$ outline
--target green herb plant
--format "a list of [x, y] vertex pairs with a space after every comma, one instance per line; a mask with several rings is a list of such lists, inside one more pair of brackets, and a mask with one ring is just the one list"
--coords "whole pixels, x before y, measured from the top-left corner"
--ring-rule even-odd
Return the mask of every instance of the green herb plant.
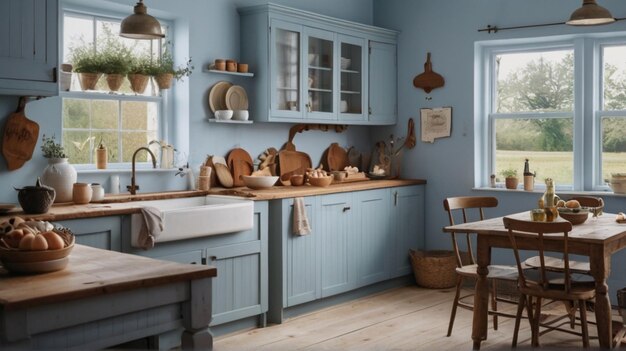
[[512, 169], [506, 169], [500, 172], [506, 178], [516, 178], [517, 176], [517, 171], [518, 170], [510, 168]]
[[42, 137], [41, 150], [45, 158], [67, 158], [63, 147], [60, 143], [56, 143], [54, 134], [52, 137], [46, 137], [45, 134]]

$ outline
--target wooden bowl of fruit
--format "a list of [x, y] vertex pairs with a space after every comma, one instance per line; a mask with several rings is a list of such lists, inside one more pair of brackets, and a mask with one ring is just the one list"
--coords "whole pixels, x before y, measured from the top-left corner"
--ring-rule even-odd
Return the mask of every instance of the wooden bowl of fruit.
[[334, 179], [334, 175], [328, 175], [328, 173], [322, 169], [316, 169], [307, 171], [306, 176], [309, 184], [313, 186], [322, 187], [326, 187], [330, 185]]
[[583, 224], [588, 218], [590, 213], [589, 209], [582, 207], [577, 200], [570, 200], [563, 203], [559, 203], [557, 208], [559, 213], [559, 216], [568, 221], [573, 225]]
[[65, 268], [69, 261], [68, 257], [74, 246], [75, 239], [73, 234], [67, 228], [55, 228], [50, 222], [36, 221], [25, 221], [19, 217], [14, 217], [0, 225], [0, 261], [5, 269], [12, 272], [21, 273], [42, 273], [60, 270]]

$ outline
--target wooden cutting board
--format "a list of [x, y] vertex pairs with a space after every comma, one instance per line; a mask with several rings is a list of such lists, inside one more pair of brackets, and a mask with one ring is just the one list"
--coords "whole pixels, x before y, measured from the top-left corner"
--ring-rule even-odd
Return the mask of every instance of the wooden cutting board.
[[39, 125], [35, 122], [28, 119], [24, 113], [26, 102], [26, 97], [20, 97], [17, 110], [9, 116], [4, 128], [4, 132], [2, 146], [2, 153], [7, 162], [7, 169], [12, 170], [20, 169], [26, 161], [31, 159], [36, 144], [39, 137]]
[[312, 162], [310, 156], [304, 152], [287, 150], [281, 150], [278, 155], [279, 163], [279, 174], [281, 177], [289, 173], [294, 174], [300, 174], [304, 175], [307, 169], [312, 167]]
[[245, 175], [248, 176], [253, 172], [253, 162], [251, 156], [244, 149], [240, 148], [235, 148], [230, 151], [226, 161], [231, 173], [233, 180], [233, 184], [237, 187], [245, 185], [241, 176]]
[[341, 171], [345, 169], [345, 167], [349, 166], [349, 162], [348, 155], [347, 151], [342, 147], [337, 144], [339, 143], [332, 143], [329, 147], [327, 151], [327, 163], [330, 171]]
[[232, 176], [230, 172], [230, 171], [226, 165], [220, 163], [216, 163], [215, 165], [214, 163], [215, 168], [215, 172], [217, 177], [217, 179], [222, 186], [226, 188], [232, 188], [234, 184]]

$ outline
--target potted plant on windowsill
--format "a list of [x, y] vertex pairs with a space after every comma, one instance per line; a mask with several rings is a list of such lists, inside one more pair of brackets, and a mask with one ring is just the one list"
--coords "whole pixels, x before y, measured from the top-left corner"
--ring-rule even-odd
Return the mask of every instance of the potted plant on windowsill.
[[110, 91], [118, 91], [123, 83], [124, 78], [128, 73], [130, 69], [132, 61], [132, 55], [130, 50], [113, 35], [108, 27], [105, 27], [105, 31], [104, 38], [101, 40], [102, 46], [100, 50], [102, 63], [102, 73], [106, 74], [107, 83]]
[[518, 184], [519, 182], [517, 174], [517, 170], [513, 169], [506, 169], [501, 172], [501, 173], [505, 178], [505, 185], [507, 189], [517, 189]]
[[154, 71], [154, 67], [149, 56], [143, 55], [144, 56], [134, 57], [129, 68], [128, 75], [127, 75], [130, 83], [132, 91], [138, 94], [142, 94], [145, 90], [149, 81], [150, 76]]
[[43, 135], [42, 138], [41, 150], [44, 157], [48, 159], [48, 164], [44, 170], [41, 179], [42, 183], [55, 189], [56, 195], [54, 202], [68, 202], [72, 201], [73, 185], [77, 180], [77, 173], [73, 166], [68, 161], [64, 148], [60, 143], [56, 143], [54, 136], [50, 137]]
[[83, 42], [78, 46], [71, 49], [70, 57], [74, 72], [78, 73], [79, 80], [82, 90], [94, 90], [98, 81], [102, 74], [102, 65], [103, 67], [102, 55], [95, 50], [92, 44], [85, 43]]
[[184, 77], [190, 76], [194, 68], [191, 64], [191, 58], [183, 65], [175, 67], [173, 58], [169, 52], [170, 51], [165, 51], [162, 56], [160, 62], [157, 64], [153, 73], [154, 78], [160, 90], [170, 89], [171, 83], [173, 79], [180, 80]]

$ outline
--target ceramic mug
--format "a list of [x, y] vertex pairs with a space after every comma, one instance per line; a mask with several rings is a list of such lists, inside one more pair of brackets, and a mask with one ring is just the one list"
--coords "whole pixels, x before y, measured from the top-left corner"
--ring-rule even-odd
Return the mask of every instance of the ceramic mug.
[[92, 189], [89, 183], [73, 183], [73, 190], [72, 199], [75, 204], [85, 204], [89, 203], [92, 197]]
[[222, 71], [226, 69], [226, 61], [223, 59], [216, 59], [215, 62], [215, 69], [218, 70], [222, 70]]
[[232, 60], [226, 60], [226, 71], [232, 72], [236, 72], [237, 70], [237, 65], [236, 61]]

